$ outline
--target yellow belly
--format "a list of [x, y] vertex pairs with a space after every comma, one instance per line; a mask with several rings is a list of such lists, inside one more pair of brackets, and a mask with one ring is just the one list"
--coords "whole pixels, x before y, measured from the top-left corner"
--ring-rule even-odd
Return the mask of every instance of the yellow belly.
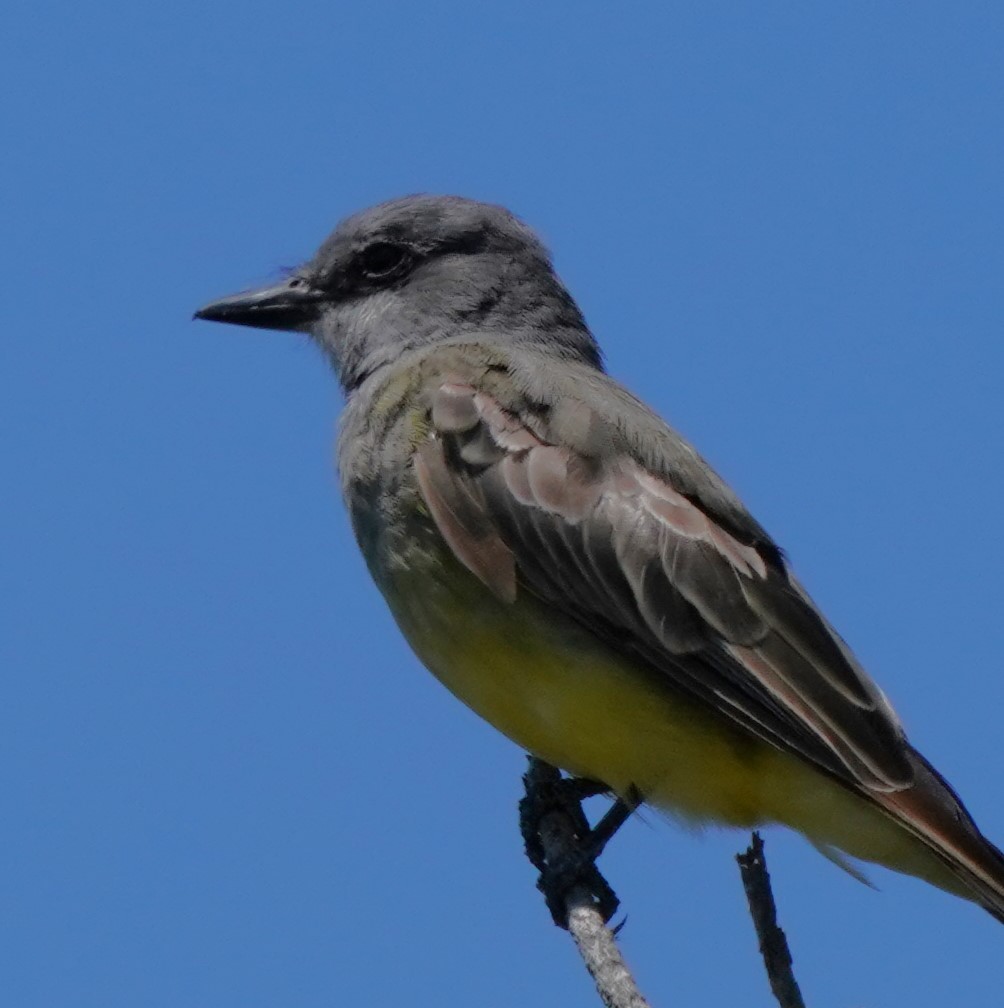
[[701, 705], [659, 683], [658, 675], [612, 650], [595, 636], [524, 594], [512, 606], [499, 601], [465, 570], [449, 561], [421, 571], [403, 570], [383, 590], [399, 624], [420, 660], [463, 702], [524, 749], [576, 775], [600, 780], [624, 796], [634, 785], [649, 803], [691, 821], [747, 827], [775, 821], [793, 827], [821, 846], [834, 846], [852, 855], [912, 874], [962, 895], [957, 881], [927, 850], [877, 808], [801, 760], [757, 739]]
[[653, 803], [692, 817], [749, 826], [770, 817], [772, 801], [764, 785], [782, 766], [790, 772], [797, 761], [737, 729], [697, 704], [660, 685], [656, 676], [613, 651], [564, 617], [550, 613], [525, 594], [513, 606], [500, 602], [464, 571], [450, 571], [449, 586], [439, 579], [401, 575], [387, 595], [398, 622], [420, 659], [456, 696], [521, 747], [575, 774], [601, 780], [623, 795], [634, 785]]

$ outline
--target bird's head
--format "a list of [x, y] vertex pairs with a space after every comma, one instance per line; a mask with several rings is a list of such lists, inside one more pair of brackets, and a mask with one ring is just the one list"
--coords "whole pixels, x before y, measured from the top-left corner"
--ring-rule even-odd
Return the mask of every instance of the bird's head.
[[547, 251], [533, 231], [502, 207], [451, 196], [417, 195], [381, 204], [344, 219], [311, 259], [278, 284], [218, 300], [200, 309], [195, 317], [256, 327], [308, 332], [331, 357], [344, 387], [350, 391], [378, 368], [397, 359], [406, 350], [448, 340], [480, 339], [527, 344], [600, 366], [599, 350], [574, 302], [555, 274]]

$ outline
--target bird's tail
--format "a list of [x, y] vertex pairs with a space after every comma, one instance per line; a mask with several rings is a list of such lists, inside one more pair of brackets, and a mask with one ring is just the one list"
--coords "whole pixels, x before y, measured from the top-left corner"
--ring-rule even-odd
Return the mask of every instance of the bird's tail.
[[983, 835], [948, 782], [915, 750], [911, 753], [915, 771], [915, 783], [906, 790], [873, 795], [874, 799], [885, 812], [924, 844], [946, 871], [929, 880], [935, 884], [978, 904], [1004, 924], [1004, 854]]

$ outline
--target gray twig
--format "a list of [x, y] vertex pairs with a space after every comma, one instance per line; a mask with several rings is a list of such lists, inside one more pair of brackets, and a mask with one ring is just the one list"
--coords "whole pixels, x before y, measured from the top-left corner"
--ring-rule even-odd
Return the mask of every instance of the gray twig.
[[[565, 920], [560, 921], [570, 932], [606, 1008], [648, 1008], [617, 946], [614, 933], [606, 924], [610, 911], [605, 914], [604, 909], [617, 904], [609, 887], [596, 870], [592, 869], [578, 876], [560, 896]], [[561, 785], [564, 780], [556, 768], [534, 757], [530, 757], [528, 770], [524, 778], [526, 797], [521, 804], [521, 819], [529, 858], [543, 873], [581, 862], [584, 854], [582, 843], [587, 837], [588, 825], [577, 800], [561, 801]]]
[[736, 856], [761, 952], [772, 991], [781, 1008], [806, 1008], [792, 969], [792, 959], [785, 934], [778, 924], [775, 904], [764, 854], [763, 840], [758, 832], [753, 832], [751, 845], [744, 853]]

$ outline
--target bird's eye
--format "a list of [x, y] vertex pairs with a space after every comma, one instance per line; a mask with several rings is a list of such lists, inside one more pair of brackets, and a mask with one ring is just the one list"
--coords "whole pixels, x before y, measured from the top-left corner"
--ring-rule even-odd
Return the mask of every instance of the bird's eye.
[[359, 255], [358, 262], [360, 270], [366, 277], [376, 280], [388, 278], [401, 270], [407, 262], [408, 254], [406, 249], [398, 245], [387, 242], [379, 242], [366, 247]]

